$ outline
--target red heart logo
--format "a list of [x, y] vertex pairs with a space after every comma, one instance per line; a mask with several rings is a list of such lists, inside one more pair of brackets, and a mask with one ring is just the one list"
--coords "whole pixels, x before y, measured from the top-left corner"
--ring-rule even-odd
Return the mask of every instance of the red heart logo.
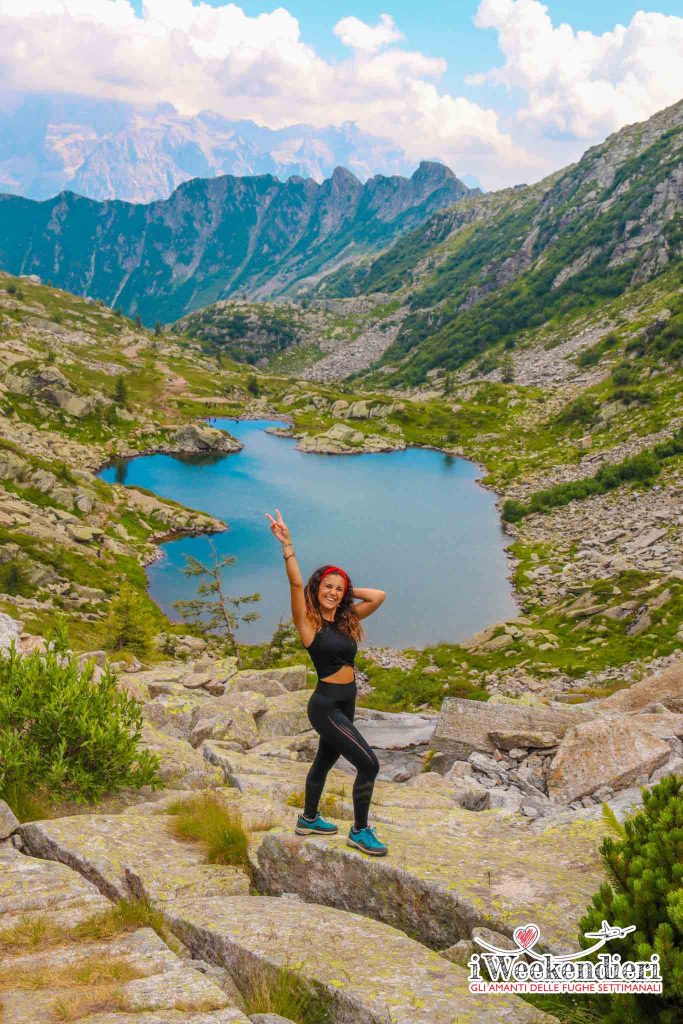
[[513, 938], [520, 948], [528, 950], [535, 944], [539, 937], [539, 930], [537, 926], [533, 924], [529, 924], [525, 926], [516, 928], [513, 933]]

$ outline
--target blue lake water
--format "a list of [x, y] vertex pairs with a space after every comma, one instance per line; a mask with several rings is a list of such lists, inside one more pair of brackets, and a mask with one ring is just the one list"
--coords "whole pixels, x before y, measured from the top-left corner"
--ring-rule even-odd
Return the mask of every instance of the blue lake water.
[[[238, 637], [244, 642], [267, 641], [280, 618], [290, 619], [289, 592], [279, 543], [273, 538], [265, 514], [279, 507], [291, 531], [304, 579], [318, 566], [330, 562], [346, 569], [355, 585], [382, 588], [388, 595], [382, 608], [365, 622], [367, 643], [417, 648], [441, 642], [456, 642], [491, 623], [515, 615], [516, 608], [507, 574], [505, 547], [508, 539], [501, 528], [493, 494], [475, 483], [479, 470], [470, 462], [427, 449], [409, 448], [400, 452], [343, 456], [309, 455], [295, 450], [295, 442], [263, 432], [272, 422], [217, 419], [210, 421], [239, 438], [245, 447], [241, 452], [222, 457], [177, 458], [160, 454], [140, 457], [101, 471], [106, 481], [137, 485], [226, 520], [229, 530], [211, 538], [220, 554], [235, 556], [237, 562], [223, 571], [227, 592], [235, 596], [260, 591], [263, 600], [244, 609], [258, 609], [261, 619], [239, 627]], [[186, 553], [211, 561], [207, 537], [187, 537], [164, 544], [165, 557], [148, 568], [150, 594], [174, 620], [179, 617], [171, 602], [196, 596], [197, 581], [182, 574]]]

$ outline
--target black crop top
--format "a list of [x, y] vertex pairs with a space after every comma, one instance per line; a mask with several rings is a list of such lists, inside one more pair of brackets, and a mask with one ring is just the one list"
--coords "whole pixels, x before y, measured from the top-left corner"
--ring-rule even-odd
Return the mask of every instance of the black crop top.
[[324, 619], [321, 630], [316, 633], [312, 642], [307, 648], [317, 672], [319, 681], [331, 675], [344, 666], [353, 666], [354, 660], [357, 650], [357, 643], [350, 635], [344, 632], [334, 623]]

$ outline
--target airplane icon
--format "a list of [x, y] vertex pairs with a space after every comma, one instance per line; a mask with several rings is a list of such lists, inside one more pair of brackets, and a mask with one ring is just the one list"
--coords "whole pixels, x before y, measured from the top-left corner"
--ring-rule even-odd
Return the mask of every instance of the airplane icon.
[[586, 938], [601, 938], [606, 939], [623, 938], [628, 934], [636, 929], [636, 925], [630, 925], [625, 927], [613, 926], [609, 925], [607, 921], [603, 920], [599, 931], [590, 933], [584, 933]]

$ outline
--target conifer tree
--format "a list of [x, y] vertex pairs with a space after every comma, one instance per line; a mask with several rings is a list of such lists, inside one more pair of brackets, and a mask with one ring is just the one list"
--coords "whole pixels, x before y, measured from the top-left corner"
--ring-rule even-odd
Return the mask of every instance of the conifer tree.
[[130, 585], [125, 585], [111, 603], [106, 625], [106, 645], [112, 650], [129, 650], [139, 656], [143, 657], [148, 654], [153, 644], [154, 624], [151, 612], [144, 596]]
[[611, 816], [611, 826], [616, 835], [605, 837], [601, 847], [602, 859], [609, 878], [593, 898], [593, 904], [580, 922], [581, 943], [586, 947], [589, 943], [582, 933], [599, 929], [602, 919], [621, 928], [635, 923], [636, 929], [610, 948], [608, 952], [618, 952], [623, 960], [649, 960], [654, 952], [659, 956], [663, 987], [662, 996], [615, 993], [610, 996], [606, 1024], [680, 1024], [683, 1015], [683, 777], [671, 775], [665, 777], [650, 790], [643, 789], [643, 808], [620, 827]]
[[192, 555], [185, 555], [186, 565], [183, 571], [187, 576], [205, 579], [198, 584], [197, 592], [200, 596], [194, 599], [172, 602], [186, 621], [191, 621], [205, 633], [221, 634], [227, 640], [229, 648], [237, 659], [238, 667], [242, 669], [242, 660], [236, 637], [236, 633], [240, 622], [251, 622], [259, 618], [259, 613], [254, 611], [241, 615], [236, 612], [243, 605], [257, 602], [262, 599], [260, 593], [238, 596], [231, 596], [226, 593], [223, 584], [221, 570], [237, 561], [234, 556], [219, 557], [214, 544], [209, 541], [212, 557], [212, 564], [208, 566]]
[[114, 400], [117, 405], [126, 405], [128, 398], [128, 393], [126, 384], [123, 375], [117, 378], [114, 395]]

